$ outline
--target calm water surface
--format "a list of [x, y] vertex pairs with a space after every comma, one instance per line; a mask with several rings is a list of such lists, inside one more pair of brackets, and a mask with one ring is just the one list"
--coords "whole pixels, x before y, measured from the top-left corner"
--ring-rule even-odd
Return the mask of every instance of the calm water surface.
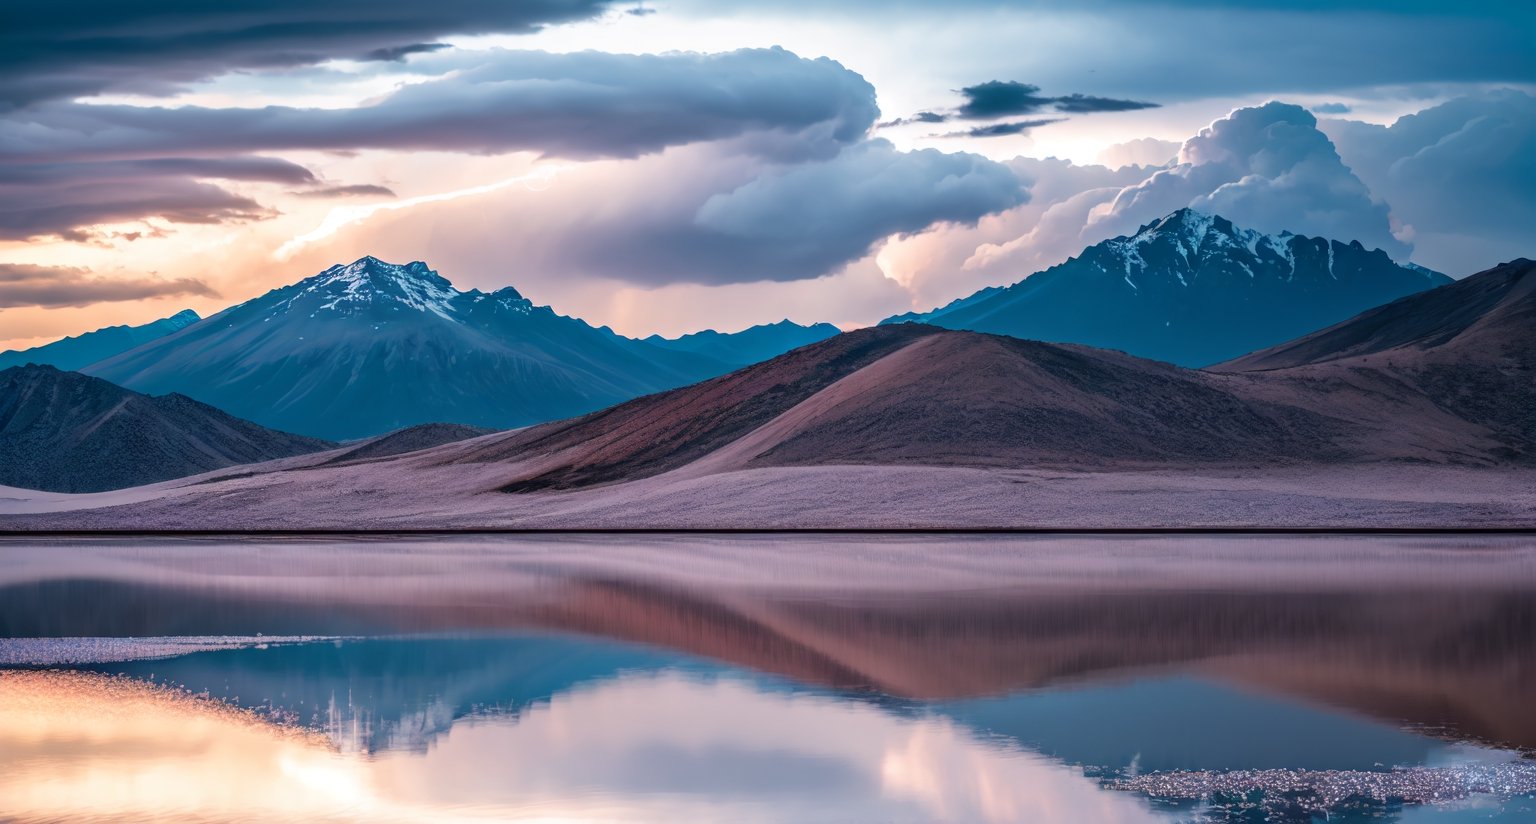
[[0, 540], [0, 821], [765, 821], [810, 822], [1536, 821], [1536, 542], [1527, 537], [832, 537], [568, 536], [559, 538], [317, 541], [145, 540]]

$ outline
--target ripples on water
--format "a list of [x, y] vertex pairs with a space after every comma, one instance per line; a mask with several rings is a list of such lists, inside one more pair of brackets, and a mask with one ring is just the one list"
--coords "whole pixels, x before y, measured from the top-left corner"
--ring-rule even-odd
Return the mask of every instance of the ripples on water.
[[752, 538], [570, 537], [557, 539], [317, 542], [0, 542], [0, 692], [0, 821], [130, 820], [1090, 822], [1189, 821], [1536, 821], [1536, 546], [1528, 538]]

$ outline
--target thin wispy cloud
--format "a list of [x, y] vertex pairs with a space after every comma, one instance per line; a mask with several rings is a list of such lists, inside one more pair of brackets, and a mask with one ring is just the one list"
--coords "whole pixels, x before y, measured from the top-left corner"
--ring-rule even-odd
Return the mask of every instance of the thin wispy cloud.
[[944, 136], [950, 137], [991, 137], [1016, 135], [1028, 133], [1032, 129], [1056, 123], [1063, 122], [1066, 118], [1044, 118], [1038, 119], [1005, 122], [979, 125], [960, 131], [950, 132]]

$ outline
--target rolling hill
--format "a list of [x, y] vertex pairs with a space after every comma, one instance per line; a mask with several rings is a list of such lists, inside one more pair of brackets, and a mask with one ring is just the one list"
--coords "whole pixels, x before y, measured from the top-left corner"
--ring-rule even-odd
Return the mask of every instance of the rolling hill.
[[1493, 452], [1503, 459], [1528, 462], [1536, 458], [1536, 262], [1521, 258], [1432, 291], [1406, 297], [1305, 337], [1222, 364], [1216, 370], [1265, 375], [1268, 379], [1296, 382], [1338, 390], [1343, 387], [1385, 398], [1408, 395], [1421, 397], [1458, 418], [1486, 428], [1500, 444]]
[[123, 389], [103, 380], [46, 366], [29, 365], [0, 371], [0, 485], [61, 492], [90, 492], [124, 488], [187, 476], [218, 468], [314, 452], [333, 446], [327, 442], [266, 429], [180, 395], [151, 397]]

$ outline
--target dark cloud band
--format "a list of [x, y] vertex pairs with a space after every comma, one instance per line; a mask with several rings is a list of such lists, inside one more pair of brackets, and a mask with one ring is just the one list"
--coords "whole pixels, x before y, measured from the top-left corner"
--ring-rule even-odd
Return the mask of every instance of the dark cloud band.
[[87, 269], [50, 267], [22, 264], [0, 264], [0, 308], [35, 307], [53, 308], [82, 306], [103, 302], [126, 301], [158, 297], [190, 295], [218, 297], [217, 293], [205, 284], [195, 279], [177, 279], [173, 280], [104, 278], [93, 277]]
[[238, 195], [207, 181], [218, 180], [277, 183], [301, 186], [315, 185], [315, 176], [305, 167], [279, 158], [257, 157], [203, 158], [166, 157], [145, 159], [38, 163], [0, 163], [0, 240], [23, 240], [38, 237], [55, 237], [78, 241], [96, 239], [91, 225], [157, 218], [170, 223], [201, 224], [250, 221], [269, 217], [274, 213], [249, 197]]
[[436, 47], [431, 41], [449, 34], [530, 33], [547, 25], [593, 18], [608, 10], [611, 0], [327, 0], [222, 0], [213, 3], [194, 0], [60, 0], [56, 2], [8, 2], [0, 29], [0, 108], [60, 98], [95, 95], [107, 91], [160, 94], [184, 84], [241, 69], [271, 69], [313, 65], [333, 58], [395, 60]]

